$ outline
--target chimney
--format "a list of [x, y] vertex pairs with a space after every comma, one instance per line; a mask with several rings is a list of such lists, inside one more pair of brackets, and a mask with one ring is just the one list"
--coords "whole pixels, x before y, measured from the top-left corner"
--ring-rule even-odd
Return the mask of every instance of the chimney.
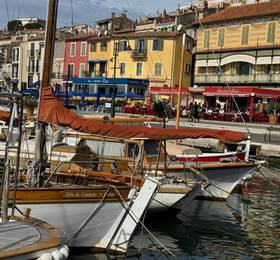
[[115, 17], [115, 12], [112, 12], [112, 18]]

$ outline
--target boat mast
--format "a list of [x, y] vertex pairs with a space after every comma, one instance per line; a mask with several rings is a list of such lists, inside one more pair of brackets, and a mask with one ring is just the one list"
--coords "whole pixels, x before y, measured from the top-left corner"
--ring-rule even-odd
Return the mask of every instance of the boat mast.
[[40, 109], [41, 97], [42, 88], [50, 86], [53, 61], [54, 48], [56, 32], [57, 16], [58, 0], [49, 0], [48, 5], [47, 24], [45, 38], [45, 45], [43, 65], [42, 79], [41, 84], [40, 91], [38, 108], [37, 117], [37, 130], [41, 130], [43, 132], [40, 136], [40, 152], [38, 166], [38, 172], [39, 176], [42, 176], [45, 169], [46, 162], [45, 161], [45, 155], [44, 157], [46, 143], [45, 132], [45, 127], [46, 129], [45, 123], [39, 122]]
[[185, 49], [185, 45], [186, 35], [185, 32], [182, 36], [182, 44], [181, 55], [180, 72], [179, 83], [177, 104], [176, 121], [176, 129], [180, 128], [179, 127], [180, 114], [181, 100], [182, 85], [184, 69], [184, 63]]

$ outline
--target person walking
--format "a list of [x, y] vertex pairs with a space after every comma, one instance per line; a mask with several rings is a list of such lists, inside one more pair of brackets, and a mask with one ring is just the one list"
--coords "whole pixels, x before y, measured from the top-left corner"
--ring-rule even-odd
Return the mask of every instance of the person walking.
[[194, 120], [194, 107], [192, 101], [189, 106], [189, 120], [187, 121], [193, 122]]
[[199, 122], [199, 107], [197, 103], [196, 101], [193, 107], [193, 116], [195, 121]]

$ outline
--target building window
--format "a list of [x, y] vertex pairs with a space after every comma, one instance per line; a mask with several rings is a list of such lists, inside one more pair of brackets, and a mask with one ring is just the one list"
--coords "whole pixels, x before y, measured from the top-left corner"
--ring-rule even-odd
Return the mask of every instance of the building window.
[[162, 67], [163, 67], [162, 63], [155, 63], [154, 71], [154, 75], [157, 76], [161, 76], [162, 74]]
[[40, 60], [38, 59], [36, 59], [36, 72], [39, 73], [40, 73]]
[[79, 75], [80, 77], [84, 77], [85, 75], [85, 64], [80, 64], [80, 68]]
[[249, 63], [243, 62], [239, 62], [241, 63], [237, 63], [237, 74], [240, 75], [248, 75], [250, 74], [250, 70], [251, 66]]
[[248, 44], [249, 38], [249, 25], [244, 25], [242, 28], [241, 44], [244, 45]]
[[33, 74], [29, 74], [28, 77], [28, 87], [31, 87], [33, 83]]
[[87, 43], [86, 42], [82, 42], [81, 45], [81, 51], [80, 56], [86, 56], [87, 52]]
[[164, 42], [163, 39], [154, 39], [153, 42], [153, 51], [163, 51]]
[[142, 75], [142, 73], [143, 63], [141, 62], [137, 62], [136, 65], [136, 74], [137, 76]]
[[127, 51], [128, 47], [128, 41], [124, 40], [120, 40], [118, 43], [118, 49], [120, 52], [123, 51]]
[[12, 78], [18, 78], [18, 64], [13, 64], [12, 67]]
[[96, 43], [94, 42], [95, 43], [91, 43], [90, 46], [90, 51], [92, 52], [96, 52]]
[[137, 39], [135, 44], [137, 52], [140, 53], [144, 53], [146, 52], [147, 42], [145, 39]]
[[198, 74], [205, 74], [206, 72], [206, 67], [198, 67]]
[[274, 43], [275, 41], [276, 24], [275, 22], [274, 22], [270, 22], [268, 25], [267, 38], [267, 42], [270, 43]]
[[69, 64], [68, 67], [68, 75], [69, 79], [72, 79], [74, 76], [74, 64]]
[[106, 41], [102, 41], [100, 46], [100, 50], [103, 51], [107, 51], [107, 42]]
[[210, 45], [210, 30], [206, 30], [205, 32], [204, 30], [204, 48], [209, 49]]
[[19, 48], [13, 48], [12, 53], [12, 61], [14, 62], [18, 62], [19, 60]]
[[30, 56], [33, 57], [35, 56], [35, 43], [31, 43], [30, 46]]
[[29, 62], [29, 68], [28, 72], [30, 73], [34, 73], [35, 71], [35, 60], [34, 59], [30, 59]]
[[120, 75], [124, 75], [125, 74], [126, 64], [122, 62], [120, 64]]
[[222, 47], [224, 46], [225, 32], [225, 28], [220, 28], [218, 32], [218, 47]]
[[76, 56], [76, 43], [71, 43], [70, 48], [70, 56], [72, 57]]

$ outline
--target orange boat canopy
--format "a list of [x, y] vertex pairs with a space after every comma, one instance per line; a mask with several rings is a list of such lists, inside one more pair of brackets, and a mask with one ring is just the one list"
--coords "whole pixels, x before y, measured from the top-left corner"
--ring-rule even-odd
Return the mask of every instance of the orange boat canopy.
[[67, 126], [77, 131], [100, 136], [127, 139], [139, 139], [162, 140], [193, 138], [214, 138], [224, 142], [238, 142], [246, 139], [246, 135], [241, 132], [226, 130], [215, 130], [196, 128], [184, 128], [178, 129], [168, 128], [164, 129], [160, 128], [150, 128], [142, 126], [112, 125], [108, 124], [96, 123], [96, 121], [91, 119], [82, 118], [72, 111], [64, 107], [64, 103], [55, 96], [51, 87], [43, 87], [41, 95], [39, 121], [61, 126]]
[[4, 121], [8, 123], [10, 118], [10, 112], [6, 111], [0, 110], [0, 120]]

